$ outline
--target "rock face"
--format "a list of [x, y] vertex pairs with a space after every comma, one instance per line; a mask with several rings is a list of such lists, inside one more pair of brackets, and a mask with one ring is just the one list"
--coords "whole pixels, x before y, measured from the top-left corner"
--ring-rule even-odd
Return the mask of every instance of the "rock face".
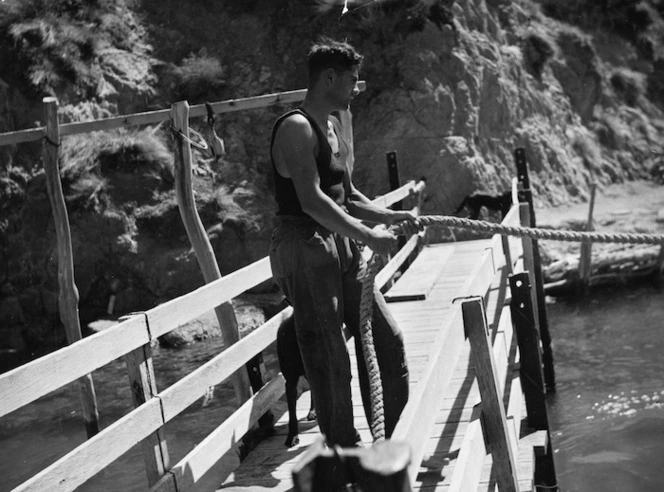
[[[515, 173], [513, 150], [524, 146], [536, 199], [551, 203], [585, 199], [590, 183], [606, 184], [656, 173], [664, 129], [661, 88], [662, 61], [653, 53], [644, 58], [632, 40], [603, 31], [590, 34], [542, 14], [537, 2], [492, 0], [386, 1], [364, 6], [340, 17], [340, 4], [320, 1], [317, 11], [301, 2], [282, 0], [225, 5], [221, 2], [144, 1], [139, 4], [117, 0], [113, 9], [80, 25], [67, 11], [45, 21], [14, 22], [21, 27], [0, 34], [39, 32], [59, 17], [78, 37], [66, 40], [70, 54], [80, 51], [86, 63], [72, 63], [75, 72], [57, 72], [48, 90], [59, 97], [62, 122], [168, 107], [170, 103], [183, 98], [194, 104], [302, 88], [306, 81], [306, 50], [320, 33], [350, 40], [365, 57], [361, 75], [368, 90], [354, 101], [355, 183], [369, 197], [388, 191], [386, 152], [397, 150], [402, 180], [426, 178], [427, 187], [423, 213], [448, 214], [471, 192], [498, 193], [507, 190]], [[171, 136], [166, 125], [152, 128], [81, 135], [62, 140], [61, 165], [74, 245], [75, 268], [83, 324], [106, 314], [113, 295], [113, 314], [149, 308], [201, 285], [203, 280], [180, 219], [173, 191]], [[0, 307], [0, 348], [36, 350], [48, 340], [61, 343], [63, 336], [58, 326], [55, 238], [37, 145], [0, 147]], [[225, 140], [227, 155], [218, 160], [195, 152], [193, 180], [199, 212], [224, 274], [265, 256], [269, 242], [273, 204], [270, 190], [271, 168], [267, 151], [273, 122], [285, 107], [220, 115], [215, 131]], [[18, 83], [19, 75], [0, 66], [0, 132], [29, 127], [40, 118], [40, 101], [45, 85]], [[28, 65], [24, 72], [34, 74], [36, 61], [20, 53], [32, 53], [12, 35], [18, 54], [3, 46], [0, 54]], [[89, 25], [96, 25], [97, 43], [90, 43]], [[192, 127], [201, 129], [206, 122], [191, 120]], [[649, 32], [662, 24], [655, 16]]]

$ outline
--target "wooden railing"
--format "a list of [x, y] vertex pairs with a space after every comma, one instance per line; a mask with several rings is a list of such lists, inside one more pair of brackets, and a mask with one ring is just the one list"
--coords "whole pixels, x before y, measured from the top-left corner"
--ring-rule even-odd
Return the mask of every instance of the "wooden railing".
[[[171, 386], [161, 391], [156, 388], [150, 349], [152, 341], [187, 322], [230, 301], [244, 292], [270, 279], [272, 275], [268, 258], [263, 259], [222, 278], [216, 279], [189, 293], [141, 313], [135, 313], [109, 329], [72, 343], [64, 348], [0, 375], [0, 418], [67, 384], [80, 379], [120, 357], [124, 357], [136, 408], [16, 488], [15, 491], [73, 490], [106, 467], [138, 443], [142, 442], [148, 480], [152, 490], [188, 490], [228, 451], [232, 449], [284, 392], [283, 377], [279, 374], [243, 402], [238, 409], [177, 464], [170, 465], [163, 426], [205, 394], [210, 387], [223, 382], [245, 367], [248, 362], [275, 341], [278, 327], [293, 314], [290, 308], [285, 309], [247, 336], [227, 347], [224, 351]], [[45, 127], [0, 135], [0, 146], [47, 138], [56, 129], [59, 136], [77, 133], [158, 122], [172, 117], [173, 110], [132, 115], [91, 122], [57, 125], [57, 116]], [[284, 93], [212, 104], [215, 112], [227, 112], [301, 100], [305, 91]], [[415, 249], [423, 236], [419, 235], [408, 241], [380, 273], [377, 282], [383, 286]], [[378, 205], [387, 206], [413, 196], [417, 204], [425, 183], [411, 182], [375, 200]], [[203, 116], [205, 106], [192, 106], [188, 116]], [[53, 161], [57, 181], [57, 152]], [[47, 107], [53, 107], [50, 100], [45, 102]]]
[[[183, 324], [271, 278], [271, 272], [268, 257], [225, 277], [147, 311], [132, 316], [115, 326], [88, 337], [0, 376], [0, 417], [33, 401], [120, 357], [149, 346], [152, 341]], [[287, 308], [211, 360], [163, 391], [155, 392], [140, 406], [15, 489], [19, 491], [40, 490], [72, 490], [103, 469], [132, 447], [160, 429], [168, 422], [205, 394], [209, 387], [221, 383], [275, 341], [278, 327], [291, 316], [292, 308]], [[284, 392], [283, 380], [280, 374], [254, 395], [189, 454], [173, 467], [167, 467], [161, 478], [151, 490], [169, 490], [175, 482], [179, 491], [187, 490], [255, 424], [257, 420]], [[380, 203], [388, 205], [423, 190], [424, 184], [410, 181], [401, 188], [378, 199]], [[416, 239], [409, 241], [408, 248], [395, 256], [385, 268], [384, 272], [395, 271], [412, 249]], [[380, 283], [388, 280], [388, 273], [381, 273]]]

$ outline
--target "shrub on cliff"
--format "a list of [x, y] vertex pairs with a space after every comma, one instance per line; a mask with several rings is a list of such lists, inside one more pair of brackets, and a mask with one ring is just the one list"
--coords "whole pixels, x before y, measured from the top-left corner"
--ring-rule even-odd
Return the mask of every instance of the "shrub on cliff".
[[155, 192], [172, 187], [173, 179], [173, 169], [172, 156], [165, 144], [152, 129], [138, 131], [119, 130], [115, 132], [101, 132], [77, 135], [64, 139], [61, 152], [63, 188], [69, 203], [99, 211], [112, 205], [121, 208], [153, 201]]
[[126, 0], [26, 0], [11, 2], [3, 2], [0, 11], [0, 54], [6, 62], [0, 65], [0, 77], [26, 89], [33, 97], [45, 93], [54, 94], [58, 91], [73, 89], [80, 96], [88, 98], [95, 95], [102, 75], [102, 71], [98, 58], [100, 48], [108, 45], [133, 49], [137, 29]]

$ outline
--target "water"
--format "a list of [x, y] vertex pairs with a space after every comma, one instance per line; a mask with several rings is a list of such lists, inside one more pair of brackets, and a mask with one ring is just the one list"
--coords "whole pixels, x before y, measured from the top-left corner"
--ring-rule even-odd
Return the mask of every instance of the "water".
[[557, 392], [549, 402], [549, 416], [557, 475], [563, 492], [603, 491], [640, 492], [664, 490], [664, 359], [664, 294], [648, 286], [636, 289], [597, 293], [580, 303], [556, 303], [548, 306], [556, 369]]
[[[556, 366], [557, 392], [549, 401], [550, 421], [556, 468], [562, 492], [606, 491], [639, 492], [664, 491], [664, 294], [648, 287], [629, 290], [597, 293], [580, 303], [557, 302], [548, 306]], [[85, 433], [79, 410], [77, 390], [69, 385], [0, 420], [0, 491], [10, 490], [84, 441]], [[205, 407], [201, 399], [167, 426], [165, 431], [172, 463], [184, 456], [235, 408], [231, 385], [216, 387], [213, 400]], [[158, 388], [167, 387], [220, 352], [223, 347], [220, 339], [212, 339], [180, 349], [155, 349], [154, 362]], [[117, 361], [93, 373], [98, 396], [102, 428], [107, 426], [130, 411], [132, 407], [123, 361]], [[81, 491], [122, 491], [147, 490], [147, 484], [140, 450], [133, 449], [81, 487]], [[276, 358], [273, 351], [264, 354], [269, 376], [277, 370]], [[211, 474], [204, 484], [208, 490], [219, 484], [220, 476]]]
[[[78, 389], [73, 385], [68, 385], [0, 419], [0, 491], [11, 490], [86, 440], [84, 424], [80, 415]], [[234, 392], [229, 382], [215, 388], [213, 398], [209, 401], [199, 400], [164, 427], [172, 465], [176, 463], [236, 409]], [[220, 337], [192, 344], [182, 349], [154, 348], [153, 359], [158, 389], [166, 388], [219, 353], [224, 348]], [[120, 359], [93, 373], [102, 430], [133, 409], [124, 361]], [[107, 491], [144, 491], [148, 488], [141, 450], [139, 444], [82, 486], [77, 490], [94, 492]], [[224, 469], [219, 469], [204, 478], [201, 490], [214, 490], [224, 476]], [[267, 377], [272, 377], [279, 368], [274, 350], [267, 350], [264, 355]]]

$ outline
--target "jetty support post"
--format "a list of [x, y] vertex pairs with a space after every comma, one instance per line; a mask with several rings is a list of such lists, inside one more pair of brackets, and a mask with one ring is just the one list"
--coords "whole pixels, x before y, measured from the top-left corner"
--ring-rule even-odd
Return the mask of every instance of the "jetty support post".
[[[534, 286], [537, 299], [536, 305], [539, 329], [543, 347], [544, 372], [547, 391], [555, 391], [555, 375], [553, 355], [551, 345], [551, 339], [547, 316], [540, 254], [537, 240], [527, 240], [532, 243], [533, 259], [532, 271], [535, 281]], [[524, 225], [528, 227], [537, 227], [532, 194], [530, 187], [529, 172], [524, 148], [515, 148], [515, 160], [518, 182], [520, 189], [518, 193], [519, 200], [528, 203], [529, 223]]]
[[[587, 295], [589, 286], [590, 277], [592, 266], [592, 242], [588, 241], [584, 241], [581, 245], [580, 250], [580, 255], [578, 271], [577, 297], [581, 298]], [[594, 231], [593, 216], [596, 192], [596, 186], [593, 182], [591, 186], [589, 207], [585, 230], [588, 232]]]
[[538, 483], [556, 485], [556, 475], [547, 413], [545, 384], [541, 354], [541, 347], [539, 333], [536, 327], [536, 318], [532, 303], [530, 279], [527, 271], [508, 276], [512, 298], [510, 304], [510, 311], [519, 349], [520, 365], [519, 370], [520, 380], [526, 404], [527, 419], [530, 427], [547, 432], [546, 453], [536, 456], [536, 468], [535, 473]]
[[[58, 302], [60, 317], [65, 329], [67, 343], [72, 344], [82, 338], [78, 307], [79, 295], [75, 282], [71, 235], [67, 211], [60, 178], [59, 163], [60, 134], [57, 111], [58, 107], [57, 99], [53, 97], [44, 97], [43, 102], [43, 115], [46, 125], [42, 155], [46, 178], [47, 191], [54, 219], [57, 245], [58, 280], [59, 292]], [[99, 423], [98, 408], [92, 375], [88, 374], [78, 379], [77, 384], [79, 388], [88, 439], [99, 432]]]
[[475, 297], [462, 302], [462, 309], [464, 329], [470, 342], [471, 353], [475, 366], [475, 372], [481, 397], [482, 425], [486, 439], [488, 449], [491, 454], [496, 472], [497, 485], [500, 491], [515, 492], [519, 491], [517, 471], [515, 456], [508, 433], [507, 420], [502, 395], [501, 384], [498, 380], [496, 364], [494, 359], [490, 332], [487, 321], [482, 297]]
[[[171, 105], [171, 117], [172, 129], [175, 136], [175, 190], [179, 211], [189, 239], [194, 249], [205, 283], [210, 283], [222, 277], [210, 242], [197, 211], [193, 193], [192, 180], [192, 153], [189, 141], [189, 106], [187, 101], [179, 101]], [[239, 340], [239, 333], [237, 320], [232, 306], [229, 301], [216, 307], [215, 311], [221, 330], [224, 344], [228, 347]], [[240, 405], [247, 401], [251, 395], [248, 374], [254, 370], [250, 368], [246, 371], [238, 371], [232, 376], [232, 380], [238, 404]]]

